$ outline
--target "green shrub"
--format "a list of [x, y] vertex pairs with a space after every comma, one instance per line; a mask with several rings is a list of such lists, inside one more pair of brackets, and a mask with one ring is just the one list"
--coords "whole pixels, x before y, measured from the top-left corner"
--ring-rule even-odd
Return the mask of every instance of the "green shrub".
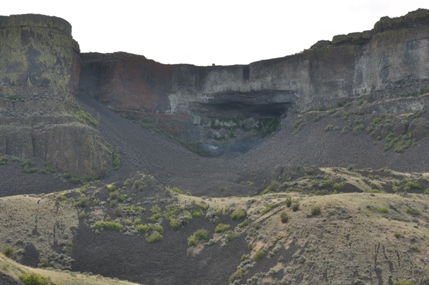
[[406, 187], [409, 189], [422, 189], [422, 185], [416, 182], [413, 182], [411, 181], [406, 183]]
[[260, 194], [266, 194], [272, 191], [278, 192], [278, 189], [279, 191], [281, 185], [280, 184], [278, 181], [274, 180], [273, 180], [268, 187], [264, 189], [264, 191]]
[[416, 245], [411, 245], [410, 248], [412, 251], [417, 252], [421, 252], [421, 249]]
[[394, 233], [395, 238], [397, 238], [398, 239], [403, 237], [403, 235], [401, 233], [397, 232]]
[[344, 188], [344, 183], [336, 183], [332, 185], [334, 186], [333, 187], [335, 191], [342, 191]]
[[206, 230], [202, 229], [195, 231], [194, 234], [189, 237], [188, 238], [188, 247], [196, 246], [200, 240], [207, 240], [208, 236], [208, 232]]
[[83, 110], [80, 106], [75, 106], [79, 109], [75, 112], [71, 114], [73, 115], [82, 122], [86, 124], [88, 122], [93, 125], [93, 126], [98, 127], [99, 123], [91, 114]]
[[117, 200], [119, 198], [119, 194], [118, 191], [112, 191], [114, 192], [110, 192], [109, 196], [110, 200]]
[[312, 216], [316, 216], [321, 214], [321, 207], [319, 206], [313, 206], [311, 209], [311, 214]]
[[117, 190], [117, 189], [116, 185], [112, 184], [108, 185], [107, 184], [107, 188], [109, 192], [113, 192]]
[[292, 201], [291, 197], [287, 197], [285, 201], [286, 206], [289, 208], [291, 206], [292, 202]]
[[382, 213], [388, 213], [389, 211], [387, 207], [379, 207], [381, 208], [377, 208], [377, 212]]
[[202, 209], [198, 209], [200, 210], [194, 210], [192, 213], [193, 217], [201, 217], [204, 213]]
[[244, 221], [238, 225], [240, 228], [246, 227], [248, 224], [248, 220], [246, 220]]
[[19, 276], [20, 281], [26, 285], [48, 285], [50, 284], [47, 278], [44, 277], [36, 273], [32, 272], [33, 273], [24, 273]]
[[238, 280], [240, 280], [244, 277], [245, 271], [245, 269], [244, 268], [240, 268], [238, 269], [230, 276], [229, 281], [231, 284]]
[[154, 243], [162, 241], [163, 237], [158, 231], [154, 231], [151, 235], [146, 238], [146, 241], [149, 243]]
[[257, 251], [256, 251], [252, 259], [252, 261], [256, 262], [260, 260], [261, 260], [265, 253], [263, 250], [259, 250]]
[[127, 196], [124, 194], [123, 194], [118, 197], [118, 201], [122, 203], [126, 201]]
[[300, 206], [299, 202], [295, 202], [291, 205], [291, 209], [295, 212], [299, 210], [299, 204]]
[[6, 257], [10, 258], [16, 251], [16, 249], [15, 248], [11, 246], [8, 246], [3, 249], [3, 253]]
[[406, 211], [407, 213], [413, 216], [417, 216], [421, 215], [421, 214], [420, 210], [412, 208], [408, 208]]
[[332, 124], [328, 124], [325, 128], [324, 130], [326, 131], [330, 131], [333, 130], [334, 126]]
[[273, 209], [275, 205], [270, 203], [265, 203], [264, 206], [264, 208], [263, 212], [266, 213], [267, 213]]
[[180, 226], [180, 222], [174, 217], [171, 217], [169, 223], [171, 228], [175, 230], [179, 230], [181, 225]]
[[237, 210], [233, 212], [230, 216], [231, 219], [234, 220], [239, 220], [243, 218], [246, 214], [244, 210]]
[[230, 225], [228, 224], [223, 224], [221, 223], [217, 225], [215, 229], [215, 233], [222, 233], [230, 229]]
[[280, 218], [282, 223], [287, 223], [289, 219], [289, 217], [287, 213], [283, 211], [282, 213], [281, 211]]
[[22, 166], [25, 168], [23, 169], [25, 173], [34, 173], [38, 171], [38, 169], [36, 168], [30, 167], [34, 165], [34, 162], [30, 160], [25, 160], [22, 164]]
[[9, 160], [7, 157], [0, 157], [0, 165], [2, 165], [6, 164]]
[[173, 188], [168, 187], [166, 188], [167, 192], [174, 194], [173, 193], [181, 194], [184, 194], [184, 192], [178, 188], [177, 187], [173, 187]]
[[78, 203], [77, 202], [77, 206], [84, 208], [88, 206], [89, 201], [89, 197], [83, 196], [81, 196]]
[[69, 173], [64, 173], [63, 176], [64, 178], [69, 179], [71, 183], [76, 184], [82, 183], [83, 182], [83, 178], [78, 175]]
[[415, 284], [411, 281], [405, 280], [398, 280], [394, 282], [393, 285], [413, 285]]
[[225, 236], [228, 242], [233, 240], [239, 237], [240, 235], [240, 233], [238, 232], [236, 232], [229, 230], [226, 234]]
[[294, 128], [295, 129], [293, 133], [295, 134], [299, 132], [306, 124], [306, 122], [302, 119], [299, 120], [294, 122], [292, 125]]
[[147, 233], [152, 229], [152, 225], [144, 224], [140, 224], [136, 226], [136, 230], [140, 232]]
[[120, 157], [117, 153], [113, 152], [112, 153], [112, 166], [114, 170], [118, 170], [120, 166]]
[[106, 229], [107, 230], [115, 230], [119, 231], [123, 229], [123, 225], [117, 222], [113, 221], [109, 221], [105, 220], [107, 221], [102, 221], [96, 222], [93, 226], [94, 229], [102, 230]]
[[153, 212], [152, 216], [149, 217], [148, 220], [153, 223], [157, 221], [159, 220], [157, 219], [160, 219], [162, 215], [161, 216], [161, 212]]
[[146, 185], [144, 181], [140, 180], [136, 180], [133, 185], [134, 188], [140, 191], [142, 191], [145, 187]]
[[58, 194], [57, 199], [61, 201], [65, 201], [67, 198], [64, 194]]
[[45, 169], [46, 171], [50, 173], [54, 174], [58, 172], [57, 168], [50, 162], [46, 162], [44, 163]]

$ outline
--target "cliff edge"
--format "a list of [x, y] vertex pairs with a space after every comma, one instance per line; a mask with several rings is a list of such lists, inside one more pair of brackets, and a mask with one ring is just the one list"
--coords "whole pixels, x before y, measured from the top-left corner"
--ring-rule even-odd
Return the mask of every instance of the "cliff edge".
[[260, 139], [280, 129], [280, 121], [291, 114], [311, 107], [328, 106], [346, 100], [357, 100], [368, 97], [381, 98], [419, 90], [429, 86], [429, 10], [420, 9], [400, 18], [382, 17], [372, 30], [333, 37], [332, 41], [319, 41], [309, 49], [294, 55], [256, 62], [246, 65], [222, 66], [164, 65], [137, 55], [124, 53], [102, 54], [94, 53], [82, 54], [82, 68], [79, 87], [81, 96], [89, 96], [147, 127], [166, 132], [179, 140], [200, 150], [216, 153], [228, 151], [244, 151], [255, 145]]
[[27, 159], [35, 157], [54, 164], [62, 172], [68, 172], [87, 177], [98, 177], [111, 169], [111, 155], [105, 146], [96, 129], [78, 119], [79, 108], [75, 102], [73, 95], [77, 90], [80, 69], [79, 46], [72, 38], [70, 24], [64, 20], [59, 18], [32, 14], [0, 17], [0, 155], [8, 155], [17, 157], [21, 159]]

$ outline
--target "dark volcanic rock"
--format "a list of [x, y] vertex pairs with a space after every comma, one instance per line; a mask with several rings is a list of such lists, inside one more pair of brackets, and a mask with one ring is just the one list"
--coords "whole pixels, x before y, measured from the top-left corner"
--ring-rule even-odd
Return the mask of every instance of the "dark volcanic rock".
[[70, 24], [63, 19], [39, 15], [17, 15], [0, 18], [0, 155], [9, 155], [24, 159], [36, 157], [54, 164], [62, 172], [72, 172], [83, 176], [94, 177], [111, 169], [111, 156], [109, 152], [104, 146], [96, 130], [80, 122], [72, 113], [77, 111], [73, 95], [77, 89], [80, 70], [79, 46], [72, 38]]
[[[429, 28], [429, 11], [421, 9], [399, 18], [382, 18], [371, 31], [335, 36], [332, 41], [320, 41], [310, 49], [295, 55], [256, 62], [246, 65], [200, 67], [191, 65], [164, 65], [140, 56], [125, 53], [103, 54], [82, 54], [82, 69], [79, 86], [82, 94], [88, 94], [117, 111], [144, 122], [145, 126], [161, 129], [188, 143], [200, 144], [200, 148], [211, 151], [216, 150], [240, 149], [241, 139], [264, 129], [262, 137], [278, 130], [278, 125], [265, 123], [262, 119], [282, 119], [293, 110], [301, 111], [309, 107], [332, 105], [339, 101], [359, 96], [369, 96], [373, 98], [410, 92], [429, 85], [429, 71], [427, 64], [429, 57], [429, 41], [427, 35]], [[250, 119], [258, 121], [255, 128], [247, 129], [243, 127]], [[253, 142], [257, 142], [261, 135], [250, 136]], [[212, 124], [217, 120], [227, 125]]]
[[22, 285], [24, 284], [20, 282], [5, 274], [0, 272], [0, 285]]

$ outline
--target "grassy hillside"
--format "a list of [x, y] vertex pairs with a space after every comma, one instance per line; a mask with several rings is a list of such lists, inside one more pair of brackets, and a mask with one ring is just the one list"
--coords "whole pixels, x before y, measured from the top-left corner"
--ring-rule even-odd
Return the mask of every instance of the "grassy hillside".
[[[196, 284], [200, 282], [207, 284], [325, 284], [393, 284], [402, 280], [412, 282], [402, 284], [427, 284], [428, 276], [427, 256], [429, 218], [427, 189], [428, 185], [428, 173], [400, 173], [385, 168], [381, 170], [332, 168], [314, 168], [298, 166], [278, 166], [281, 176], [269, 184], [266, 189], [247, 197], [197, 197], [178, 188], [160, 186], [152, 175], [137, 174], [120, 183], [108, 184], [96, 182], [68, 191], [46, 195], [5, 197], [0, 199], [0, 221], [5, 225], [0, 232], [2, 247], [10, 246], [17, 250], [11, 257], [23, 263], [41, 267], [37, 272], [57, 283], [78, 284], [84, 275], [41, 269], [45, 267], [61, 269], [82, 269], [148, 284]], [[2, 257], [1, 271], [16, 277], [21, 267]], [[243, 181], [242, 186], [252, 188], [252, 181]], [[181, 276], [186, 267], [188, 277]], [[218, 262], [212, 262], [215, 255]]]
[[106, 278], [99, 275], [93, 275], [86, 273], [66, 272], [68, 271], [51, 270], [36, 268], [27, 267], [20, 264], [10, 259], [3, 255], [0, 255], [0, 271], [18, 280], [21, 275], [27, 273], [35, 273], [45, 278], [51, 282], [55, 284], [72, 285], [89, 284], [94, 285], [103, 285], [116, 284], [127, 285], [138, 284], [136, 283], [128, 282], [115, 279]]

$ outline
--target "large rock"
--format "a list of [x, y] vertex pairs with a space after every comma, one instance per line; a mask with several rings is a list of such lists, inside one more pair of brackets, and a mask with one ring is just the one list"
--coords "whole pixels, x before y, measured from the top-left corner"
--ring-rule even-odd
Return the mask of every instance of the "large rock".
[[[156, 127], [168, 132], [185, 141], [213, 145], [217, 148], [232, 140], [238, 144], [250, 133], [255, 133], [255, 129], [242, 133], [226, 128], [230, 133], [229, 138], [219, 141], [219, 130], [213, 130], [213, 120], [219, 119], [231, 122], [240, 118], [239, 125], [245, 125], [248, 118], [283, 118], [292, 109], [300, 111], [310, 107], [333, 104], [338, 101], [355, 97], [370, 95], [374, 98], [389, 95], [397, 95], [429, 86], [429, 11], [420, 9], [401, 17], [392, 19], [385, 17], [380, 20], [371, 31], [335, 36], [332, 41], [320, 41], [300, 54], [256, 62], [246, 65], [200, 67], [191, 65], [164, 65], [137, 55], [123, 53], [103, 54], [82, 54], [82, 69], [79, 86], [82, 93], [90, 95], [114, 109], [131, 117], [153, 122]], [[263, 134], [276, 129], [276, 125]], [[259, 120], [259, 128], [265, 128]], [[259, 137], [253, 135], [253, 141]]]
[[72, 115], [77, 109], [73, 94], [77, 92], [80, 68], [79, 46], [72, 38], [70, 24], [63, 19], [39, 15], [18, 15], [6, 17], [0, 17], [0, 155], [11, 155], [24, 159], [36, 157], [54, 164], [61, 172], [69, 172], [88, 177], [95, 177], [111, 169], [111, 155], [98, 135], [98, 131], [80, 121]]

